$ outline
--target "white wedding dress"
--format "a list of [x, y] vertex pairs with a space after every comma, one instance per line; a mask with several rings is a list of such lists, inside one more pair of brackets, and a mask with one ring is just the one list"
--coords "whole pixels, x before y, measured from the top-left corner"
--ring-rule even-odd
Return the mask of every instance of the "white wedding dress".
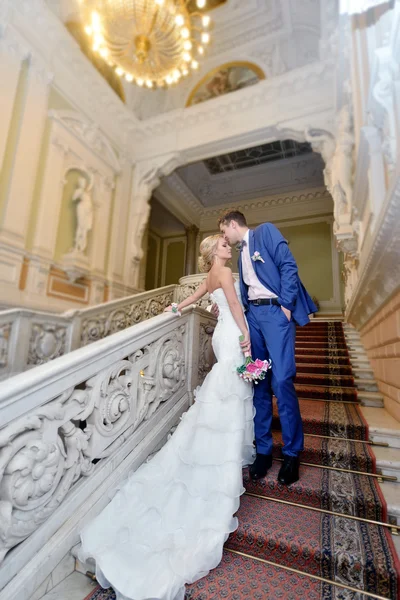
[[[152, 459], [130, 475], [104, 510], [83, 529], [81, 559], [92, 557], [96, 562], [96, 577], [103, 587], [113, 587], [119, 600], [183, 600], [185, 593], [185, 583], [191, 583], [204, 576], [221, 562], [224, 541], [239, 525], [234, 515], [239, 508], [240, 496], [244, 491], [242, 480], [242, 466], [253, 462], [253, 416], [252, 387], [237, 376], [236, 368], [245, 362], [239, 343], [240, 332], [232, 316], [223, 290], [219, 288], [211, 295], [212, 301], [218, 304], [220, 313], [213, 337], [213, 349], [218, 360], [196, 393], [196, 402], [183, 416], [179, 426], [166, 444]], [[236, 290], [240, 299], [240, 293], [236, 282]]]

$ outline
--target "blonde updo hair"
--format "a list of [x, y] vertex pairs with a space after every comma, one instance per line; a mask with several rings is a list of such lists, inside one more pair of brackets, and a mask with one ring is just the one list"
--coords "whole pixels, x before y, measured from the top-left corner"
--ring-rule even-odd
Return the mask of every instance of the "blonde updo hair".
[[198, 264], [200, 272], [207, 273], [211, 268], [214, 260], [215, 252], [217, 247], [218, 241], [222, 238], [221, 234], [214, 234], [216, 235], [209, 236], [202, 241], [200, 245], [200, 256], [198, 260]]

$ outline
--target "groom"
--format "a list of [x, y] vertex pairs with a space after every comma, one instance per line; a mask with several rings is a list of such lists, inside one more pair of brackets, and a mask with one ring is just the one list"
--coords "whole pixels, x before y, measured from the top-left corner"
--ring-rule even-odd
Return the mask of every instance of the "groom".
[[[239, 269], [241, 294], [249, 327], [253, 359], [271, 359], [272, 367], [266, 378], [254, 387], [256, 459], [249, 469], [253, 481], [264, 477], [272, 464], [272, 434], [271, 429], [273, 412], [272, 393], [277, 397], [279, 414], [282, 430], [284, 460], [278, 475], [278, 482], [288, 485], [299, 479], [299, 455], [303, 448], [304, 437], [299, 405], [293, 380], [296, 373], [295, 358], [295, 324], [304, 325], [309, 322], [308, 315], [318, 310], [299, 279], [297, 265], [285, 239], [276, 227], [270, 223], [265, 223], [252, 230], [248, 228], [245, 216], [240, 211], [230, 211], [219, 219], [218, 224], [221, 232], [231, 245], [240, 243]], [[244, 350], [249, 349], [242, 344]]]

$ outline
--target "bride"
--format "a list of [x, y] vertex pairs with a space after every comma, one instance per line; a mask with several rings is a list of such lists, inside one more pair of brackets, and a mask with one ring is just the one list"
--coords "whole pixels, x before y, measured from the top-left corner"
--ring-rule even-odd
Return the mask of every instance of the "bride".
[[[253, 462], [253, 407], [251, 386], [238, 377], [235, 371], [244, 361], [243, 351], [250, 348], [249, 333], [240, 300], [240, 292], [226, 263], [231, 257], [231, 248], [222, 236], [215, 235], [207, 238], [200, 245], [199, 268], [209, 275], [194, 294], [178, 305], [178, 310], [196, 302], [209, 291], [212, 301], [218, 305], [219, 315], [212, 342], [217, 362], [195, 394], [196, 402], [183, 416], [181, 422], [167, 443], [152, 459], [130, 475], [104, 510], [83, 529], [81, 559], [92, 557], [96, 562], [96, 578], [103, 587], [113, 587], [118, 600], [184, 600], [185, 585], [203, 577], [220, 563], [225, 540], [239, 525], [234, 515], [239, 508], [240, 496], [244, 491], [242, 480], [242, 466]], [[241, 333], [245, 341], [239, 343]]]

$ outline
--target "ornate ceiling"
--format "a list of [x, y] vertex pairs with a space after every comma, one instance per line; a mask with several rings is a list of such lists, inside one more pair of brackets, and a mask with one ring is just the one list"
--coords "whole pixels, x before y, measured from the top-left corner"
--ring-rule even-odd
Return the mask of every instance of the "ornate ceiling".
[[[209, 11], [213, 21], [212, 43], [200, 70], [183, 81], [177, 86], [167, 90], [152, 90], [142, 89], [130, 84], [124, 83], [127, 104], [139, 119], [143, 120], [165, 112], [185, 107], [193, 89], [205, 78], [210, 71], [218, 72], [218, 68], [222, 65], [228, 66], [237, 63], [254, 65], [268, 80], [286, 72], [318, 60], [320, 52], [320, 41], [324, 34], [324, 17], [326, 0], [234, 0], [213, 0], [213, 10]], [[79, 0], [45, 0], [64, 23], [77, 18]]]
[[[270, 152], [272, 147], [283, 142], [278, 142], [202, 161], [179, 168], [173, 175], [165, 178], [164, 186], [170, 186], [175, 190], [180, 179], [180, 185], [187, 188], [203, 209], [207, 209], [227, 204], [233, 204], [250, 200], [255, 200], [276, 194], [287, 193], [300, 189], [319, 187], [324, 185], [322, 172], [324, 164], [320, 155], [312, 152], [306, 144], [301, 145], [291, 141], [286, 141], [286, 148], [292, 147], [293, 155], [286, 159], [283, 151], [275, 153], [274, 160], [260, 162], [260, 158], [267, 155], [267, 145]], [[210, 170], [210, 165], [229, 165], [229, 170], [225, 171], [220, 169]], [[238, 161], [246, 157], [246, 165], [241, 164], [238, 169]], [[296, 148], [298, 155], [294, 154]]]

